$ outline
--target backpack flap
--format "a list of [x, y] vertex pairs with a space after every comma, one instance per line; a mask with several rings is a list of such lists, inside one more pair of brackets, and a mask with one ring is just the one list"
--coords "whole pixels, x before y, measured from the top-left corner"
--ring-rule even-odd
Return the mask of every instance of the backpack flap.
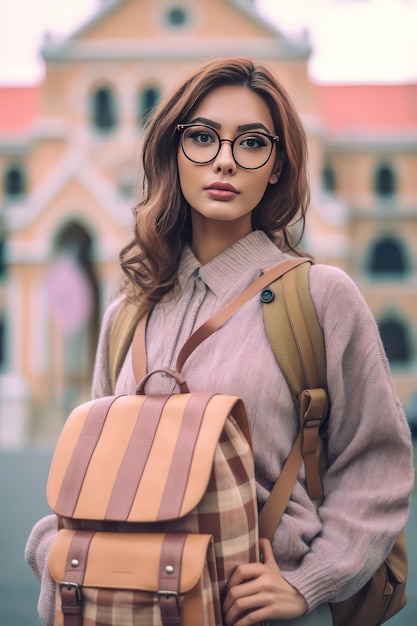
[[126, 396], [102, 398], [79, 406], [72, 412], [63, 429], [52, 460], [47, 489], [47, 502], [56, 514], [66, 518], [120, 522], [150, 522], [170, 520], [186, 515], [198, 505], [206, 490], [210, 478], [216, 447], [228, 418], [238, 426], [249, 440], [246, 410], [238, 397], [198, 392], [165, 396]]
[[[87, 615], [91, 609], [90, 603], [96, 601], [96, 594], [113, 594], [107, 598], [113, 597], [112, 615], [119, 610], [123, 612], [123, 598], [127, 599], [135, 611], [152, 612], [154, 601], [159, 603], [163, 624], [177, 613], [179, 618], [191, 613], [191, 623], [204, 624], [203, 616], [208, 599], [203, 596], [204, 579], [208, 562], [213, 563], [213, 548], [211, 535], [176, 533], [171, 534], [121, 533], [86, 531], [76, 531], [64, 529], [58, 533], [51, 550], [48, 563], [50, 575], [57, 584], [59, 592], [57, 596], [57, 613], [64, 615], [64, 620], [77, 613]], [[118, 603], [114, 604], [114, 598], [119, 598]]]

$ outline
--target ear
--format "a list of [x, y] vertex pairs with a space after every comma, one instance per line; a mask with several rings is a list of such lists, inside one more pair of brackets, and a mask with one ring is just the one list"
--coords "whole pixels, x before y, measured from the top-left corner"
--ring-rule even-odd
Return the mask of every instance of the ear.
[[269, 178], [268, 182], [271, 184], [276, 184], [278, 181], [281, 173], [282, 167], [282, 162], [277, 162], [275, 165], [273, 170]]

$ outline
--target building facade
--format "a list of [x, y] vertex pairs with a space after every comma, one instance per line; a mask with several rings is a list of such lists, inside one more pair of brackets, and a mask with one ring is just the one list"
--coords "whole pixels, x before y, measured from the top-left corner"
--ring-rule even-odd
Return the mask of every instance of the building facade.
[[320, 204], [322, 211], [334, 203], [345, 213], [347, 246], [345, 265], [348, 272], [358, 285], [376, 318], [398, 392], [411, 423], [417, 424], [417, 249], [415, 244], [417, 235], [417, 84], [399, 84], [395, 85], [354, 85], [320, 86], [317, 91], [319, 107], [326, 126], [323, 138], [322, 187], [325, 197]]
[[10, 406], [23, 413], [19, 433], [3, 427], [3, 437], [38, 439], [55, 437], [72, 405], [88, 398], [95, 347], [101, 315], [118, 282], [118, 252], [131, 235], [132, 206], [140, 196], [141, 177], [139, 156], [147, 115], [157, 101], [172, 89], [188, 71], [210, 58], [232, 55], [255, 56], [268, 63], [298, 100], [298, 105], [308, 114], [313, 107], [313, 90], [307, 75], [308, 45], [290, 41], [255, 14], [250, 2], [215, 0], [174, 2], [165, 0], [107, 0], [84, 26], [63, 42], [47, 38], [42, 48], [46, 77], [35, 90], [2, 90], [3, 116], [0, 146], [1, 214], [1, 257], [0, 318], [3, 424], [10, 414]]
[[[249, 0], [104, 0], [96, 15], [70, 37], [61, 41], [46, 39], [42, 48], [46, 77], [36, 88], [0, 89], [0, 184], [0, 444], [54, 441], [71, 407], [89, 398], [91, 374], [101, 316], [119, 281], [118, 252], [131, 236], [132, 207], [141, 196], [140, 153], [148, 112], [192, 69], [209, 59], [230, 55], [250, 56], [265, 63], [291, 94], [309, 136], [312, 205], [304, 244], [318, 259], [343, 267], [358, 283], [375, 314], [393, 356], [393, 372], [402, 400], [411, 416], [416, 406], [416, 315], [416, 257], [411, 244], [416, 230], [417, 197], [415, 168], [416, 88], [410, 85], [409, 97], [414, 99], [414, 117], [401, 140], [397, 128], [387, 137], [363, 127], [363, 119], [357, 134], [342, 120], [334, 120], [333, 94], [311, 83], [307, 69], [310, 50], [307, 42], [291, 40], [258, 16]], [[386, 191], [375, 194], [375, 185]]]

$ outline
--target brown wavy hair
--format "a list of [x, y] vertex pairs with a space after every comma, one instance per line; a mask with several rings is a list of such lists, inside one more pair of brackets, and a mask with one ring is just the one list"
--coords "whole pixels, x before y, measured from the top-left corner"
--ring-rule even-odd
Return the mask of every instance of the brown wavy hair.
[[[310, 200], [307, 170], [307, 145], [306, 136], [299, 117], [287, 93], [268, 69], [246, 58], [222, 58], [210, 62], [198, 69], [184, 81], [174, 93], [156, 109], [148, 125], [142, 153], [143, 173], [143, 198], [134, 210], [135, 220], [134, 237], [120, 252], [121, 266], [126, 278], [123, 288], [131, 300], [139, 299], [150, 305], [154, 304], [176, 284], [179, 262], [184, 244], [191, 241], [191, 221], [189, 207], [181, 191], [177, 166], [177, 154], [180, 136], [176, 128], [178, 123], [185, 123], [192, 117], [193, 111], [207, 94], [217, 87], [226, 86], [244, 86], [258, 94], [268, 106], [277, 134], [280, 138], [276, 155], [276, 165], [281, 167], [279, 181], [275, 186], [269, 183], [262, 199], [252, 212], [252, 227], [263, 231], [273, 240], [277, 240], [281, 246], [300, 254], [297, 247], [304, 230], [306, 211]], [[298, 241], [294, 240], [290, 227], [298, 220], [300, 224]]]

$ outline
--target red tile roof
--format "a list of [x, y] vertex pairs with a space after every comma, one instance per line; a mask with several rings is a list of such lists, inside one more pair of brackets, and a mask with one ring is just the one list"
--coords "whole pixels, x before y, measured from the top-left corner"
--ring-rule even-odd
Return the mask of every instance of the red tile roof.
[[332, 131], [364, 130], [368, 131], [389, 130], [403, 131], [408, 130], [417, 130], [417, 84], [404, 84], [400, 85], [317, 85], [318, 104], [321, 116], [327, 128]]
[[16, 135], [24, 133], [29, 127], [35, 118], [37, 111], [39, 87], [0, 87], [0, 132]]

